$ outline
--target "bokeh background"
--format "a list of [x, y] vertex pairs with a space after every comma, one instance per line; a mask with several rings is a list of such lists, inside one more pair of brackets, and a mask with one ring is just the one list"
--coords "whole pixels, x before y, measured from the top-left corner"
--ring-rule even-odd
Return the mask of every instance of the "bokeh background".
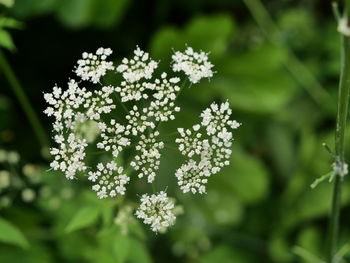
[[[325, 182], [312, 191], [310, 185], [318, 177], [330, 171], [332, 159], [322, 146], [323, 141], [333, 148], [339, 63], [339, 41], [330, 1], [314, 0], [302, 1], [282, 0], [178, 0], [174, 1], [98, 0], [16, 0], [13, 6], [1, 6], [1, 15], [16, 19], [22, 23], [5, 30], [0, 22], [0, 43], [3, 47], [0, 62], [0, 221], [0, 263], [92, 262], [107, 263], [190, 262], [216, 263], [313, 262], [308, 253], [322, 258], [327, 244], [327, 218], [330, 205], [331, 185]], [[183, 109], [175, 121], [163, 128], [164, 132], [178, 126], [188, 127], [197, 121], [199, 113], [213, 101], [229, 101], [234, 112], [234, 118], [244, 125], [235, 133], [232, 164], [210, 180], [207, 196], [179, 195], [173, 173], [179, 163], [176, 153], [166, 154], [162, 161], [159, 185], [176, 197], [184, 212], [178, 218], [177, 224], [165, 234], [155, 234], [128, 215], [127, 202], [132, 202], [139, 191], [146, 189], [143, 184], [134, 184], [125, 200], [98, 201], [86, 182], [67, 182], [63, 176], [47, 171], [48, 160], [44, 157], [41, 143], [35, 135], [19, 100], [12, 89], [13, 78], [19, 80], [48, 137], [51, 129], [50, 121], [42, 112], [45, 108], [42, 92], [49, 92], [55, 84], [64, 87], [68, 79], [74, 77], [73, 67], [83, 51], [93, 52], [100, 46], [113, 48], [116, 61], [131, 54], [137, 44], [146, 50], [167, 69], [172, 51], [185, 49], [186, 44], [210, 53], [210, 58], [215, 65], [216, 75], [209, 81], [204, 81], [183, 93], [179, 101]], [[347, 179], [344, 186], [341, 244], [345, 246], [350, 237], [349, 183]], [[10, 186], [6, 180], [6, 172], [11, 175]], [[10, 76], [6, 59], [14, 74]], [[6, 5], [12, 2], [3, 0]]]

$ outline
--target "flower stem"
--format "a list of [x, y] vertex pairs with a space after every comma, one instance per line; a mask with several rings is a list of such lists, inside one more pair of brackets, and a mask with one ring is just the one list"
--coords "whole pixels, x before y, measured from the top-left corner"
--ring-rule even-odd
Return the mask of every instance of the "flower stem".
[[47, 149], [49, 147], [49, 143], [46, 132], [41, 124], [39, 119], [30, 103], [30, 102], [23, 89], [21, 85], [17, 79], [11, 67], [2, 51], [0, 49], [0, 68], [5, 76], [9, 84], [16, 96], [35, 134], [37, 138], [43, 149]]
[[[345, 164], [344, 157], [345, 133], [348, 110], [348, 104], [350, 88], [350, 37], [341, 34], [341, 67], [339, 87], [338, 98], [338, 106], [335, 137], [335, 143], [336, 165], [340, 165], [341, 168]], [[329, 226], [329, 234], [328, 263], [335, 263], [335, 255], [337, 251], [339, 228], [339, 222], [341, 206], [341, 196], [343, 177], [344, 175], [337, 172], [335, 175], [333, 189], [332, 205]], [[350, 17], [350, 0], [345, 0], [346, 15], [347, 19]]]

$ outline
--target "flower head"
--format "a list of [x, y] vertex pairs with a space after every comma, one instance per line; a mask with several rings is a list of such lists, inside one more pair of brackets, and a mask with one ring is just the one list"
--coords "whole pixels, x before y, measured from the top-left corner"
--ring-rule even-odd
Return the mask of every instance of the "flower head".
[[208, 61], [208, 54], [202, 51], [196, 53], [191, 47], [187, 47], [187, 49], [183, 52], [177, 51], [172, 55], [173, 62], [172, 67], [174, 72], [182, 71], [188, 76], [191, 83], [197, 83], [203, 78], [209, 78], [213, 76], [213, 72], [212, 70], [213, 64]]
[[97, 164], [97, 170], [93, 172], [91, 170], [88, 174], [88, 179], [96, 184], [92, 186], [93, 190], [97, 192], [97, 195], [100, 199], [109, 197], [114, 197], [118, 194], [123, 195], [125, 194], [126, 189], [125, 185], [129, 182], [130, 178], [123, 172], [123, 167], [118, 167], [114, 160], [105, 164], [101, 163]]
[[201, 113], [202, 122], [193, 126], [192, 129], [187, 129], [179, 128], [178, 130], [180, 137], [175, 140], [182, 155], [190, 159], [182, 165], [175, 173], [181, 190], [185, 193], [190, 191], [193, 193], [206, 193], [205, 185], [208, 181], [208, 177], [219, 172], [224, 167], [228, 165], [232, 153], [231, 148], [233, 138], [231, 130], [236, 129], [241, 125], [237, 122], [230, 119], [232, 111], [229, 107], [228, 101], [218, 106], [215, 102]]
[[152, 231], [157, 232], [162, 231], [173, 225], [175, 223], [176, 217], [174, 214], [174, 202], [168, 198], [166, 192], [162, 191], [157, 194], [150, 195], [146, 194], [142, 195], [141, 199], [141, 203], [135, 214], [138, 218], [142, 219], [144, 223], [150, 225]]
[[83, 80], [90, 81], [95, 84], [99, 82], [101, 77], [105, 75], [108, 70], [113, 70], [114, 68], [113, 63], [109, 61], [106, 61], [107, 57], [112, 54], [112, 50], [109, 48], [101, 48], [97, 49], [96, 54], [84, 52], [81, 59], [77, 61], [78, 65], [75, 70], [75, 73]]
[[122, 73], [123, 78], [129, 83], [133, 83], [138, 81], [143, 78], [147, 79], [151, 79], [154, 71], [158, 66], [158, 63], [150, 58], [148, 53], [143, 51], [138, 47], [134, 50], [134, 57], [130, 59], [126, 58], [123, 59], [121, 64], [116, 68], [117, 72]]
[[155, 180], [156, 172], [159, 168], [160, 162], [161, 153], [160, 155], [160, 150], [164, 147], [164, 143], [161, 141], [157, 141], [157, 136], [159, 136], [159, 132], [157, 131], [147, 136], [145, 135], [141, 135], [138, 144], [136, 145], [136, 149], [137, 153], [133, 161], [129, 164], [137, 171], [139, 171], [138, 175], [139, 179], [146, 175], [149, 183], [151, 183]]

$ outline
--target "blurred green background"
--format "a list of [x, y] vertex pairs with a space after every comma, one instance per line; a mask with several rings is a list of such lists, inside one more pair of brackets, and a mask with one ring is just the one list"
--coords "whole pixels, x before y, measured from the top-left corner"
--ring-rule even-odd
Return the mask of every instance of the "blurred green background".
[[[0, 43], [4, 54], [48, 133], [51, 129], [49, 120], [42, 112], [45, 106], [42, 94], [50, 91], [55, 84], [64, 86], [68, 79], [74, 77], [72, 69], [83, 51], [93, 52], [99, 47], [112, 47], [117, 59], [130, 55], [136, 45], [148, 50], [155, 59], [162, 62], [162, 67], [168, 67], [172, 50], [183, 50], [186, 44], [210, 53], [210, 58], [215, 65], [216, 75], [209, 81], [203, 81], [196, 87], [186, 91], [180, 99], [182, 110], [175, 121], [162, 129], [172, 129], [178, 126], [188, 127], [197, 121], [199, 113], [213, 101], [229, 101], [234, 112], [234, 118], [244, 125], [236, 132], [231, 166], [209, 180], [207, 196], [180, 195], [175, 186], [174, 171], [179, 164], [173, 153], [163, 156], [159, 178], [161, 187], [169, 185], [168, 192], [177, 198], [184, 212], [168, 233], [155, 235], [130, 217], [124, 224], [117, 224], [110, 218], [128, 213], [127, 204], [136, 200], [134, 196], [146, 186], [135, 183], [124, 201], [98, 200], [90, 193], [88, 184], [67, 182], [62, 175], [47, 172], [47, 160], [41, 156], [41, 147], [12, 89], [2, 63], [0, 71], [0, 148], [20, 153], [20, 161], [14, 164], [4, 161], [0, 169], [9, 171], [16, 179], [11, 189], [0, 189], [0, 263], [82, 262], [119, 263], [212, 262], [216, 263], [311, 262], [295, 255], [306, 252], [322, 258], [326, 242], [328, 212], [330, 207], [331, 185], [325, 182], [312, 191], [310, 185], [316, 178], [330, 171], [331, 157], [321, 146], [324, 141], [333, 149], [337, 89], [339, 70], [339, 37], [329, 1], [315, 0], [301, 1], [283, 0], [178, 0], [174, 1], [98, 0], [16, 0], [12, 7], [1, 6], [2, 15], [23, 22], [19, 29], [0, 30]], [[347, 179], [344, 187], [341, 244], [345, 246], [350, 237], [349, 183]], [[30, 187], [36, 198], [24, 198], [23, 189]]]

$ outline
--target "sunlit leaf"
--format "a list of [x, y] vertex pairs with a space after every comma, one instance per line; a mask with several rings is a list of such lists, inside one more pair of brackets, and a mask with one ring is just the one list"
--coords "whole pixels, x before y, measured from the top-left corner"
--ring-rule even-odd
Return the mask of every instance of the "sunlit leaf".
[[67, 226], [65, 230], [67, 233], [83, 228], [90, 226], [95, 223], [98, 218], [100, 211], [97, 207], [91, 206], [85, 206], [87, 207], [83, 207], [75, 213], [70, 221]]
[[6, 220], [2, 218], [0, 218], [0, 242], [4, 242], [5, 243], [19, 246], [23, 248], [27, 248], [29, 245], [28, 241], [19, 229], [11, 223]]

